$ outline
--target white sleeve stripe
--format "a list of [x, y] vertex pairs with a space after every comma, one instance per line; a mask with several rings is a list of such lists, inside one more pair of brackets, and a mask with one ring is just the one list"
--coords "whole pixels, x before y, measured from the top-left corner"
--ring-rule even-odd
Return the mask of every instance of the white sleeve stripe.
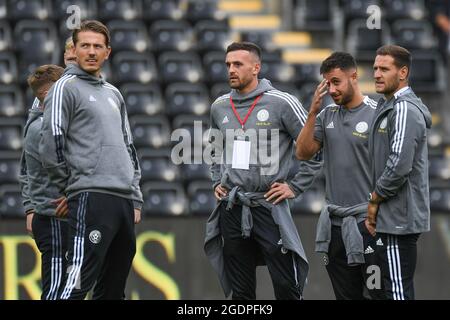
[[283, 96], [284, 96], [293, 103], [293, 106], [297, 108], [299, 110], [300, 114], [305, 122], [306, 122], [307, 114], [302, 105], [298, 99], [292, 95], [285, 92], [284, 92], [277, 90], [276, 89], [274, 93], [278, 93]]
[[295, 109], [290, 101], [286, 99], [286, 98], [273, 93], [266, 92], [265, 94], [272, 96], [278, 97], [281, 98], [287, 102], [293, 111], [294, 113], [297, 117], [302, 125], [304, 125], [304, 121], [301, 116], [298, 112], [299, 111]]
[[[54, 93], [52, 97], [52, 117], [51, 121], [52, 127], [52, 131], [53, 135], [59, 135], [61, 134], [60, 127], [61, 118], [60, 113], [61, 113], [61, 109], [62, 91], [64, 84], [66, 81], [75, 77], [75, 75], [66, 75], [61, 78], [55, 83]], [[59, 97], [61, 94], [61, 100]]]
[[394, 167], [398, 164], [400, 157], [404, 140], [406, 130], [407, 107], [406, 102], [401, 102], [395, 106], [397, 109], [395, 128], [396, 130], [392, 147], [393, 150], [396, 155], [394, 162]]
[[293, 111], [299, 119], [301, 124], [304, 126], [306, 119], [305, 115], [303, 115], [301, 110], [304, 108], [298, 103], [296, 106], [290, 99], [284, 95], [282, 95], [277, 92], [271, 91], [269, 91], [264, 94], [266, 94], [277, 97], [281, 98], [287, 102]]
[[213, 103], [214, 104], [218, 102], [222, 101], [226, 99], [229, 99], [230, 95], [231, 94], [226, 94], [224, 95], [223, 95], [217, 98]]

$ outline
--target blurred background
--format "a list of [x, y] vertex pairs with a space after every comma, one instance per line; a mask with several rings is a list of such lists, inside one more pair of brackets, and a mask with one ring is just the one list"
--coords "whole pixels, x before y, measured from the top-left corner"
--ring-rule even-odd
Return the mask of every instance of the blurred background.
[[[203, 254], [204, 223], [215, 206], [207, 164], [191, 164], [175, 165], [171, 160], [171, 149], [177, 142], [170, 139], [172, 131], [182, 127], [192, 132], [193, 142], [205, 145], [204, 131], [209, 127], [209, 105], [219, 96], [229, 91], [224, 49], [233, 41], [252, 41], [263, 49], [261, 77], [271, 80], [276, 88], [296, 95], [307, 110], [320, 78], [319, 68], [322, 61], [335, 50], [348, 51], [354, 55], [359, 65], [360, 86], [363, 92], [377, 100], [372, 78], [372, 66], [376, 49], [385, 44], [398, 44], [410, 50], [414, 58], [409, 84], [433, 113], [433, 126], [429, 133], [430, 195], [432, 214], [432, 231], [419, 240], [419, 259], [417, 267], [417, 298], [422, 299], [450, 299], [450, 93], [448, 82], [448, 66], [450, 26], [450, 1], [400, 0], [62, 0], [0, 0], [0, 299], [26, 299], [39, 297], [39, 258], [33, 240], [25, 235], [25, 222], [18, 180], [19, 162], [22, 146], [22, 129], [34, 98], [26, 83], [27, 76], [39, 65], [52, 63], [62, 65], [65, 40], [72, 34], [66, 23], [73, 12], [66, 12], [70, 5], [79, 6], [82, 19], [98, 19], [107, 25], [111, 33], [112, 54], [103, 69], [103, 77], [120, 89], [124, 96], [142, 171], [141, 187], [144, 195], [143, 222], [137, 226], [138, 248], [126, 295], [138, 299], [223, 299], [218, 282]], [[324, 177], [319, 177], [312, 188], [290, 204], [311, 264], [309, 283], [305, 291], [306, 299], [334, 299], [331, 286], [320, 258], [313, 251], [316, 220], [324, 202]], [[260, 269], [258, 275], [258, 298], [273, 299], [271, 284], [266, 269]], [[201, 128], [194, 133], [194, 121], [201, 121]], [[291, 174], [295, 174], [298, 163], [294, 160]]]

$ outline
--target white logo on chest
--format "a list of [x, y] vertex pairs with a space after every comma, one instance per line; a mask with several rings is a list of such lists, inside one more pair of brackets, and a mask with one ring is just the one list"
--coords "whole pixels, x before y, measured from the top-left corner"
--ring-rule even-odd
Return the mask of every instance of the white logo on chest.
[[387, 125], [387, 119], [386, 117], [381, 121], [380, 128], [381, 129], [385, 129]]
[[257, 114], [257, 119], [262, 122], [267, 121], [269, 118], [269, 112], [267, 110], [264, 109], [260, 110]]
[[111, 97], [107, 97], [109, 98], [107, 99], [110, 104], [115, 110], [120, 112], [120, 110], [118, 106], [115, 102]]
[[363, 122], [360, 122], [356, 125], [355, 130], [359, 133], [365, 133], [368, 129], [368, 124], [366, 122], [362, 121]]

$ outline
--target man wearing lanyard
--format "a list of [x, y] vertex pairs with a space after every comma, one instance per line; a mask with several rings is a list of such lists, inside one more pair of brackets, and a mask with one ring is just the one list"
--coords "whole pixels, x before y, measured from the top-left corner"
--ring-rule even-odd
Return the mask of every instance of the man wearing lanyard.
[[257, 79], [261, 66], [261, 50], [253, 43], [232, 43], [227, 49], [226, 62], [231, 92], [216, 99], [211, 108], [211, 126], [210, 141], [212, 149], [212, 159], [211, 172], [214, 190], [218, 205], [208, 220], [205, 243], [205, 252], [218, 275], [226, 296], [232, 292], [232, 299], [255, 299], [256, 277], [256, 266], [266, 264], [269, 270], [277, 299], [301, 299], [308, 269], [308, 263], [296, 228], [292, 219], [287, 199], [296, 197], [310, 184], [319, 164], [313, 161], [309, 164], [303, 163], [300, 172], [291, 181], [286, 181], [292, 158], [294, 142], [304, 124], [306, 113], [297, 98], [287, 93], [275, 90], [267, 79]]

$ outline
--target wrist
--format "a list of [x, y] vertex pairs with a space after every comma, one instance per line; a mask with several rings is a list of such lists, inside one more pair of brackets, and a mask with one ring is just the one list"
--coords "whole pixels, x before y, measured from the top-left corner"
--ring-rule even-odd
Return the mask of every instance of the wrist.
[[379, 205], [383, 200], [384, 199], [380, 196], [374, 191], [370, 193], [369, 194], [368, 201], [370, 204]]

